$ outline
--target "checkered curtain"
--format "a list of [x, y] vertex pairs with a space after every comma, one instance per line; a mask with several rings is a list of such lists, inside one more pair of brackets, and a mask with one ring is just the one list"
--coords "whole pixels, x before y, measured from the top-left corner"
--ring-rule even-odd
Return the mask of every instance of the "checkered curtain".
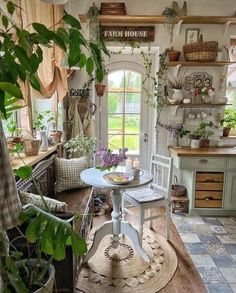
[[18, 217], [21, 207], [21, 205], [16, 186], [15, 180], [12, 169], [7, 149], [5, 136], [3, 130], [1, 120], [0, 121], [0, 233], [5, 230], [9, 229], [13, 227], [17, 224]]

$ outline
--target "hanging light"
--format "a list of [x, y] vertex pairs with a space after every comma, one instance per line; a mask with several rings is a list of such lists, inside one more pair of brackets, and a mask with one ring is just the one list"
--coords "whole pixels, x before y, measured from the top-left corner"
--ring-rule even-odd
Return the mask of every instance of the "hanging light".
[[66, 4], [69, 0], [41, 0], [42, 2], [55, 5], [62, 5]]

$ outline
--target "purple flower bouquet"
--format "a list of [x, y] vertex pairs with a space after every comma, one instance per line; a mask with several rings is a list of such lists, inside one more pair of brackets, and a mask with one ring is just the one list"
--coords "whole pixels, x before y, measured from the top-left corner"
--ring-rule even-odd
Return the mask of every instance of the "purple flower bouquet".
[[97, 168], [101, 170], [109, 170], [113, 167], [117, 167], [119, 163], [120, 163], [126, 159], [127, 158], [125, 153], [129, 150], [127, 148], [119, 149], [119, 152], [117, 153], [111, 153], [113, 152], [109, 149], [102, 147], [96, 151], [96, 155], [98, 156], [100, 160], [100, 164], [95, 168]]

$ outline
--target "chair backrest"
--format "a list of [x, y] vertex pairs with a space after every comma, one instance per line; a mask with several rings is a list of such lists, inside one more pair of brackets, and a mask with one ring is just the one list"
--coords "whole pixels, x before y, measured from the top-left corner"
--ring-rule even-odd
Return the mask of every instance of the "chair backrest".
[[166, 197], [164, 198], [170, 199], [171, 195], [171, 190], [173, 166], [173, 159], [168, 157], [162, 156], [156, 154], [152, 154], [151, 159], [150, 165], [150, 170], [153, 176], [153, 181], [151, 185], [151, 188], [155, 189], [162, 195]]

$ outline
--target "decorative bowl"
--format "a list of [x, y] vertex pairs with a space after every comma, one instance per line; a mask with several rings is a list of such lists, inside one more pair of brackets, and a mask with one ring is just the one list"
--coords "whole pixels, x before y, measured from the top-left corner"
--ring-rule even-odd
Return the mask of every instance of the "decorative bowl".
[[111, 172], [104, 175], [103, 174], [103, 178], [109, 183], [112, 184], [121, 185], [126, 184], [130, 182], [134, 179], [134, 176], [128, 173], [122, 172]]

